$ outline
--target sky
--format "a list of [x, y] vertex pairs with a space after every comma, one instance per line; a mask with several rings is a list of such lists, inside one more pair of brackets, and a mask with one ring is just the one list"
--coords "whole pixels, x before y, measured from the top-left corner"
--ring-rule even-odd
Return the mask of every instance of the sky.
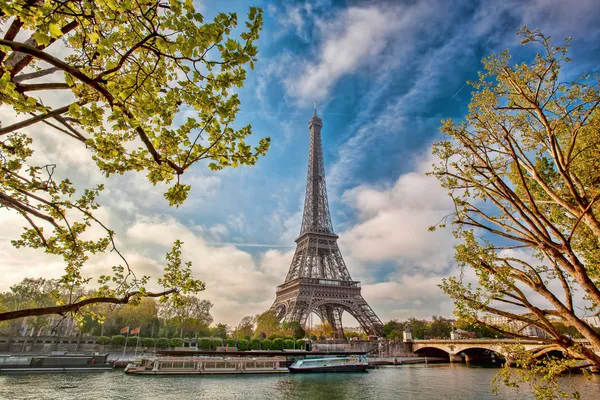
[[[465, 1], [442, 0], [404, 1], [227, 1], [195, 3], [207, 19], [219, 12], [237, 12], [241, 23], [250, 5], [264, 8], [264, 26], [259, 43], [258, 62], [239, 93], [242, 104], [236, 125], [252, 124], [255, 138], [270, 136], [272, 147], [256, 166], [211, 172], [201, 163], [184, 176], [184, 182], [193, 185], [188, 201], [178, 209], [169, 207], [160, 187], [154, 187], [140, 174], [130, 173], [104, 180], [86, 152], [48, 127], [34, 145], [51, 161], [60, 158], [58, 174], [69, 172], [78, 184], [106, 183], [98, 216], [116, 231], [118, 243], [135, 270], [158, 277], [165, 264], [164, 255], [177, 237], [184, 242], [184, 258], [192, 261], [195, 276], [206, 282], [206, 290], [198, 295], [215, 303], [212, 312], [215, 321], [236, 325], [242, 317], [267, 310], [275, 298], [275, 287], [284, 281], [300, 228], [306, 178], [309, 133], [307, 126], [315, 102], [323, 124], [322, 136], [330, 210], [342, 253], [353, 279], [362, 281], [362, 294], [382, 320], [452, 316], [452, 303], [437, 286], [442, 278], [459, 273], [453, 258], [454, 239], [450, 230], [427, 231], [452, 209], [450, 200], [434, 178], [426, 176], [433, 162], [430, 145], [440, 138], [438, 129], [443, 118], [462, 119], [466, 113], [471, 93], [466, 81], [476, 79], [483, 56], [509, 48], [515, 61], [531, 61], [538, 48], [520, 45], [516, 33], [523, 24], [538, 29], [558, 42], [568, 36], [573, 37], [570, 57], [574, 60], [565, 71], [567, 78], [598, 71], [600, 56], [600, 8], [595, 0]], [[61, 261], [32, 250], [15, 250], [8, 240], [18, 235], [24, 223], [4, 208], [0, 212], [0, 291], [26, 277], [59, 277], [63, 267]], [[116, 259], [113, 253], [91, 259], [84, 272], [94, 276], [107, 272]], [[8, 109], [0, 107], [0, 116], [7, 121], [13, 117]], [[344, 326], [356, 325], [352, 318], [344, 316]]]

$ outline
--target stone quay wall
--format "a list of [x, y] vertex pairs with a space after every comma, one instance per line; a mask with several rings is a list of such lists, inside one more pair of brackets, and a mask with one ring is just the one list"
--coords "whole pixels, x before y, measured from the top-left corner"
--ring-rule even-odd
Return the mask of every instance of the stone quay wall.
[[[86, 352], [97, 352], [116, 353], [123, 352], [123, 346], [101, 345], [97, 343], [97, 337], [92, 336], [80, 337], [64, 337], [42, 336], [38, 337], [0, 336], [0, 353], [49, 353], [53, 351]], [[361, 353], [371, 351], [373, 356], [388, 357], [413, 356], [409, 346], [401, 341], [382, 340], [374, 341], [360, 340], [347, 342], [339, 340], [325, 341], [313, 341], [313, 349], [323, 352], [332, 351], [344, 351]], [[127, 346], [127, 353], [135, 352], [135, 346]]]
[[403, 357], [414, 356], [409, 346], [399, 340], [373, 340], [339, 341], [326, 341], [313, 341], [313, 349], [317, 349], [319, 351], [344, 351], [361, 353], [371, 351], [373, 356], [388, 357]]

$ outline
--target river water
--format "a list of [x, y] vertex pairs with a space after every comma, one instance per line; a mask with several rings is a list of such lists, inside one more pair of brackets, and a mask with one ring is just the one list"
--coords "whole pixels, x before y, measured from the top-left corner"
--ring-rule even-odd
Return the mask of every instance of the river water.
[[[531, 395], [503, 387], [499, 395], [491, 394], [490, 382], [498, 369], [472, 368], [461, 365], [438, 365], [418, 365], [383, 368], [363, 373], [335, 374], [236, 375], [224, 376], [131, 376], [119, 371], [101, 373], [0, 376], [0, 399], [64, 400], [107, 399], [139, 400], [146, 399], [158, 400], [167, 399], [179, 400], [196, 399], [286, 399], [311, 400], [316, 399], [331, 400], [344, 399], [353, 400], [378, 399], [427, 400], [432, 399], [455, 400], [473, 399], [477, 400], [496, 399], [518, 400], [531, 399]], [[600, 400], [600, 376], [596, 375], [589, 379], [581, 375], [562, 378], [561, 383], [564, 388], [579, 391], [582, 399]]]

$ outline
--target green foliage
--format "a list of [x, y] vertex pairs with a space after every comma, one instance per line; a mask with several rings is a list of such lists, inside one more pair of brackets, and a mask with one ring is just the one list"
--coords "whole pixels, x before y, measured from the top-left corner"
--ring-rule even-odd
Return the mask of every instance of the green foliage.
[[284, 339], [280, 338], [277, 338], [273, 340], [271, 347], [272, 350], [281, 350], [283, 349], [285, 344]]
[[125, 344], [126, 338], [125, 336], [121, 335], [114, 335], [111, 339], [111, 344], [114, 345], [121, 346]]
[[179, 347], [183, 347], [184, 345], [184, 340], [181, 338], [171, 338], [169, 342], [171, 348]]
[[212, 342], [210, 338], [201, 338], [198, 342], [198, 344], [199, 348], [203, 350], [207, 350], [211, 349]]
[[249, 339], [253, 336], [254, 332], [254, 317], [246, 316], [240, 322], [237, 327], [233, 330], [232, 336], [237, 339]]
[[103, 345], [109, 344], [111, 341], [111, 339], [109, 337], [105, 336], [99, 336], [97, 339], [98, 344]]
[[232, 347], [237, 347], [237, 339], [227, 339], [226, 342], [227, 346]]
[[284, 341], [284, 349], [294, 349], [295, 347], [295, 340], [291, 339], [287, 339], [285, 340]]
[[263, 339], [261, 342], [261, 349], [264, 350], [271, 350], [272, 348], [272, 340], [267, 339]]
[[305, 349], [306, 341], [302, 339], [298, 339], [295, 344], [295, 348], [298, 349], [304, 350]]
[[143, 346], [146, 347], [151, 348], [149, 347], [154, 347], [156, 343], [156, 341], [154, 338], [146, 337], [141, 340]]
[[255, 339], [251, 339], [250, 344], [250, 349], [253, 350], [257, 350], [261, 349], [261, 340], [254, 338]]
[[165, 349], [169, 347], [170, 346], [170, 342], [169, 338], [161, 337], [156, 340], [156, 347], [159, 349]]
[[[532, 326], [545, 331], [549, 337], [539, 340], [566, 353], [570, 357], [583, 359], [600, 369], [600, 336], [576, 314], [573, 293], [585, 293], [586, 312], [597, 313], [600, 309], [600, 194], [600, 143], [597, 138], [600, 127], [600, 77], [587, 75], [569, 82], [561, 71], [570, 60], [567, 56], [570, 38], [560, 45], [553, 45], [548, 37], [524, 27], [520, 31], [524, 44], [540, 46], [544, 51], [528, 63], [513, 64], [508, 50], [484, 59], [484, 70], [473, 83], [473, 97], [464, 121], [444, 120], [441, 129], [446, 138], [434, 145], [433, 152], [439, 160], [432, 173], [448, 191], [454, 203], [454, 212], [449, 218], [459, 243], [455, 248], [455, 257], [461, 269], [461, 276], [444, 279], [441, 287], [455, 302], [455, 314], [468, 323], [486, 326], [510, 337], [521, 337], [521, 327]], [[529, 352], [516, 352], [517, 363], [526, 367], [524, 381], [529, 381], [537, 398], [551, 398], [556, 390], [555, 377], [569, 366], [564, 361], [547, 359], [542, 363], [532, 362]], [[573, 327], [590, 345], [580, 345], [565, 334], [561, 325]], [[508, 318], [504, 323], [493, 325], [489, 313]], [[475, 282], [467, 282], [463, 276], [475, 276]]]
[[273, 335], [278, 333], [281, 329], [280, 319], [275, 315], [275, 310], [270, 309], [263, 313], [256, 316], [255, 320], [256, 322], [256, 326], [255, 337], [264, 337], [269, 338]]
[[[66, 149], [50, 150], [33, 143], [43, 123], [57, 127], [56, 133], [80, 145], [81, 157], [91, 157], [104, 177], [131, 172], [144, 173], [151, 184], [165, 187], [164, 197], [172, 207], [181, 205], [193, 190], [185, 181], [186, 171], [199, 161], [213, 171], [242, 165], [253, 166], [269, 149], [269, 137], [253, 141], [251, 125], [234, 128], [240, 102], [236, 89], [243, 86], [247, 68], [254, 68], [258, 52], [256, 45], [263, 22], [261, 9], [250, 7], [246, 22], [240, 30], [236, 13], [217, 13], [212, 21], [206, 21], [189, 0], [125, 2], [83, 0], [69, 3], [53, 0], [24, 3], [20, 0], [0, 2], [1, 23], [11, 25], [12, 33], [0, 40], [0, 103], [22, 119], [16, 124], [4, 124], [0, 129], [0, 190], [5, 198], [1, 203], [24, 217], [25, 228], [21, 236], [13, 241], [15, 248], [30, 247], [62, 258], [66, 270], [59, 282], [63, 289], [72, 293], [93, 279], [82, 272], [91, 254], [114, 251], [121, 259], [108, 274], [97, 277], [99, 288], [90, 299], [72, 296], [88, 304], [98, 297], [110, 298], [115, 303], [126, 302], [135, 304], [141, 297], [161, 295], [149, 293], [146, 288], [151, 277], [136, 275], [118, 249], [113, 232], [97, 218], [98, 198], [104, 187], [84, 188], [75, 186], [76, 176], [62, 164], [50, 165], [39, 164], [36, 160], [61, 160], [60, 155]], [[191, 276], [190, 262], [182, 262], [180, 255], [181, 242], [176, 241], [167, 258], [167, 266], [158, 283], [166, 295], [178, 296], [203, 290], [205, 285]], [[39, 90], [64, 91], [49, 104], [39, 100]], [[87, 312], [87, 308], [59, 302], [65, 311]], [[104, 232], [99, 237], [90, 233], [92, 225]], [[33, 159], [33, 147], [43, 150]], [[0, 321], [11, 316], [0, 312]], [[44, 310], [37, 310], [31, 315], [40, 315]], [[35, 85], [28, 82], [37, 77]]]
[[286, 336], [292, 336], [289, 338], [299, 339], [304, 337], [305, 335], [305, 331], [302, 327], [299, 322], [295, 321], [291, 321], [293, 322], [283, 322], [281, 328], [283, 332], [286, 332]]
[[223, 339], [219, 338], [211, 338], [211, 344], [210, 348], [214, 350], [215, 349], [218, 347], [222, 347], [223, 345]]
[[220, 337], [218, 338], [226, 339], [227, 337], [228, 326], [225, 324], [219, 323], [213, 328], [211, 328], [211, 335], [215, 337]]
[[248, 341], [245, 339], [240, 339], [237, 344], [238, 350], [243, 351], [249, 350], [248, 349]]
[[137, 336], [129, 336], [126, 341], [127, 341], [127, 345], [128, 347], [133, 346], [137, 346], [135, 345], [141, 344], [141, 340], [139, 340]]

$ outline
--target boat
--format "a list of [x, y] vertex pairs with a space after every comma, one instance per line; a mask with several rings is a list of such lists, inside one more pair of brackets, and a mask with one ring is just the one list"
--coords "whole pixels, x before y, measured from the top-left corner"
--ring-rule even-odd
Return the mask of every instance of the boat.
[[336, 357], [314, 358], [309, 358], [298, 360], [288, 367], [289, 371], [293, 373], [326, 372], [366, 372], [368, 367], [368, 360], [366, 356], [350, 356], [348, 357]]
[[138, 359], [133, 363], [128, 364], [124, 373], [136, 375], [204, 375], [227, 374], [269, 374], [288, 373], [289, 371], [285, 365], [286, 359], [282, 357], [167, 357], [142, 358]]
[[109, 371], [113, 369], [113, 364], [107, 361], [108, 354], [69, 354], [65, 352], [61, 352], [57, 354], [45, 355], [0, 355], [0, 374], [47, 373], [70, 372], [90, 372]]

